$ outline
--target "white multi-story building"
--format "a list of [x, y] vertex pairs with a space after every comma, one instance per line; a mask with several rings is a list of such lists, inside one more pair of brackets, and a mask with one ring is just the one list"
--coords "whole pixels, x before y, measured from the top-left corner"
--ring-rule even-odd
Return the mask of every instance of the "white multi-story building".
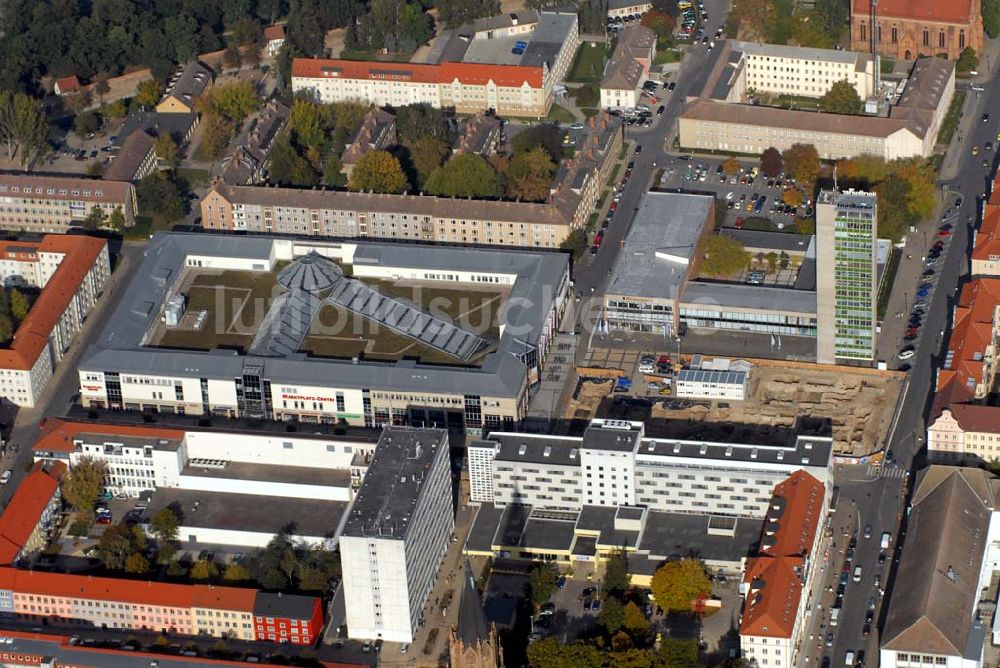
[[745, 400], [747, 385], [747, 373], [742, 371], [725, 371], [702, 369], [684, 369], [679, 372], [674, 380], [676, 397], [707, 399], [725, 399], [737, 401]]
[[449, 449], [447, 431], [433, 429], [387, 428], [383, 433], [367, 474], [352, 508], [340, 540], [348, 633], [351, 638], [411, 643], [420, 624], [423, 607], [432, 589], [454, 528]]
[[760, 93], [818, 98], [826, 94], [835, 82], [846, 80], [854, 89], [862, 101], [874, 93], [874, 60], [869, 53], [744, 42], [733, 42], [733, 48], [743, 54], [737, 66], [745, 69], [746, 87]]
[[99, 298], [111, 274], [107, 243], [102, 239], [73, 235], [46, 235], [39, 241], [11, 241], [0, 244], [0, 278], [5, 286], [25, 286], [42, 289], [26, 317], [20, 322], [9, 346], [0, 351], [0, 397], [20, 406], [33, 407], [49, 381], [55, 366], [63, 357]]
[[757, 444], [653, 438], [645, 437], [643, 423], [596, 419], [581, 437], [562, 437], [518, 433], [492, 432], [486, 440], [472, 440], [467, 444], [470, 464], [471, 501], [502, 506], [518, 504], [540, 509], [576, 511], [585, 506], [639, 505], [658, 511], [719, 514], [746, 517], [765, 516], [774, 487], [800, 468], [824, 484], [828, 483], [833, 440], [828, 437], [798, 436], [792, 444]]

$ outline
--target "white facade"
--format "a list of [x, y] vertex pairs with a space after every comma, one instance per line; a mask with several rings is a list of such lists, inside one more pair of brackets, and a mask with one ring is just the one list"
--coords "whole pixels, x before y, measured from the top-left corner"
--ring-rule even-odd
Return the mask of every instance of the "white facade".
[[624, 109], [635, 108], [640, 101], [641, 93], [641, 88], [621, 88], [601, 86], [600, 91], [601, 103], [601, 107], [605, 109]]
[[826, 94], [835, 82], [845, 80], [854, 88], [860, 99], [864, 100], [873, 94], [874, 76], [873, 60], [868, 54], [842, 51], [741, 43], [738, 48], [744, 53], [742, 63], [746, 81], [746, 87], [763, 93], [791, 95], [818, 98]]
[[686, 398], [711, 399], [723, 399], [737, 401], [744, 401], [746, 396], [747, 375], [742, 372], [709, 371], [697, 370], [682, 370], [674, 380], [675, 396]]
[[794, 446], [764, 445], [666, 439], [638, 438], [633, 449], [588, 448], [589, 429], [582, 438], [495, 432], [486, 440], [472, 440], [467, 444], [471, 493], [469, 501], [499, 505], [520, 504], [542, 509], [578, 510], [585, 505], [607, 506], [640, 505], [656, 511], [710, 513], [758, 518], [766, 514], [774, 487], [800, 468], [829, 487], [832, 439], [800, 436]]
[[[367, 478], [363, 485], [340, 540], [348, 633], [351, 638], [410, 643], [423, 620], [423, 608], [432, 590], [454, 529], [451, 476], [446, 432], [438, 432], [438, 443], [429, 445], [426, 436], [437, 430], [412, 430], [386, 429]], [[407, 462], [426, 461], [418, 481], [412, 478], [413, 468], [405, 469]], [[421, 440], [415, 450], [407, 439], [409, 434], [418, 434]], [[399, 513], [401, 507], [408, 508], [396, 517], [390, 507]]]
[[[796, 642], [790, 637], [771, 637], [748, 635], [740, 635], [740, 649], [744, 658], [752, 665], [756, 665], [762, 668], [792, 668], [796, 665], [794, 661]], [[797, 615], [797, 618], [804, 618], [806, 615]]]

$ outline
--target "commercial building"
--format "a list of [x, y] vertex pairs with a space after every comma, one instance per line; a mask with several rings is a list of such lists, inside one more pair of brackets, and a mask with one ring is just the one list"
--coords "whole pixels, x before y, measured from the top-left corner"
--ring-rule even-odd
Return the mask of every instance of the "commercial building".
[[938, 130], [954, 94], [955, 64], [935, 58], [920, 59], [914, 66], [902, 95], [887, 116], [847, 115], [778, 108], [751, 103], [760, 99], [751, 95], [760, 86], [779, 94], [790, 94], [797, 87], [796, 95], [820, 96], [826, 92], [818, 89], [842, 73], [857, 89], [871, 91], [873, 66], [868, 55], [790, 47], [763, 47], [742, 42], [724, 41], [712, 54], [713, 61], [706, 67], [697, 94], [686, 102], [679, 118], [679, 139], [681, 147], [758, 154], [772, 146], [782, 151], [797, 143], [813, 144], [823, 160], [874, 154], [887, 160], [917, 156], [927, 157], [933, 152]]
[[197, 61], [193, 60], [179, 66], [170, 79], [162, 100], [156, 105], [155, 112], [163, 114], [187, 114], [196, 112], [195, 102], [211, 84], [214, 78], [214, 74], [211, 69]]
[[124, 217], [126, 226], [132, 226], [137, 209], [135, 190], [131, 183], [122, 181], [96, 180], [83, 178], [44, 176], [6, 173], [0, 175], [0, 229], [28, 232], [47, 233], [51, 232], [60, 233], [73, 229], [82, 229], [83, 223], [93, 209], [100, 209], [107, 219], [116, 208]]
[[875, 358], [877, 315], [877, 199], [875, 193], [848, 191], [820, 191], [816, 204], [816, 228], [817, 314], [818, 318], [817, 361], [832, 364], [840, 360], [856, 360], [869, 361]]
[[[980, 3], [975, 0], [951, 0], [945, 3], [934, 0], [884, 0], [874, 3], [869, 0], [851, 0], [851, 50], [870, 51], [874, 42], [878, 53], [905, 60], [944, 53], [948, 59], [956, 60], [964, 49], [971, 48], [978, 54], [983, 52], [984, 30]], [[874, 18], [874, 35], [871, 27]]]
[[340, 542], [348, 633], [351, 638], [410, 643], [423, 620], [423, 608], [431, 592], [454, 529], [454, 519], [448, 434], [442, 429], [387, 428], [383, 433], [348, 518]]
[[953, 403], [941, 409], [940, 414], [927, 426], [927, 441], [928, 457], [936, 462], [956, 464], [977, 464], [995, 461], [1000, 458], [1000, 407], [976, 404]]
[[[816, 336], [816, 297], [814, 281], [802, 288], [781, 288], [757, 285], [697, 281], [699, 258], [697, 251], [703, 237], [713, 233], [715, 198], [708, 196], [653, 191], [645, 195], [626, 237], [612, 272], [604, 297], [604, 324], [609, 330], [654, 332], [673, 337], [685, 327], [736, 330], [777, 335]], [[808, 272], [812, 264], [803, 263], [803, 272]]]
[[6, 286], [24, 285], [42, 289], [27, 316], [21, 321], [9, 345], [0, 352], [0, 396], [18, 406], [33, 407], [49, 382], [57, 364], [61, 361], [98, 300], [111, 274], [107, 244], [103, 239], [74, 235], [46, 235], [39, 241], [8, 241], [0, 244], [0, 273]]
[[649, 28], [638, 24], [626, 26], [622, 31], [607, 66], [600, 87], [601, 107], [607, 109], [634, 108], [639, 102], [642, 84], [648, 76], [649, 70], [655, 58], [656, 34]]
[[773, 437], [767, 445], [737, 441], [702, 441], [647, 437], [642, 423], [594, 419], [582, 437], [556, 437], [493, 431], [486, 440], [470, 440], [467, 446], [470, 476], [470, 502], [492, 503], [497, 506], [524, 505], [543, 510], [577, 511], [586, 506], [608, 506], [641, 505], [655, 511], [717, 514], [748, 517], [765, 516], [773, 486], [801, 468], [826, 485], [833, 443], [830, 438], [815, 436]]
[[289, 108], [277, 101], [273, 100], [251, 120], [251, 125], [241, 146], [223, 161], [224, 170], [221, 177], [221, 182], [228, 185], [254, 185], [262, 183], [266, 179], [268, 157], [277, 137], [287, 124], [291, 113]]
[[113, 153], [111, 163], [102, 175], [103, 180], [114, 181], [138, 181], [154, 172], [157, 167], [157, 158], [155, 152], [155, 139], [145, 131], [137, 131], [130, 134], [124, 140], [119, 150]]
[[453, 108], [460, 113], [479, 113], [491, 110], [502, 116], [544, 117], [552, 104], [554, 84], [564, 77], [580, 44], [575, 12], [542, 11], [534, 24], [521, 24], [517, 17], [497, 17], [501, 25], [480, 30], [477, 24], [469, 24], [439, 38], [439, 45], [430, 55], [428, 63], [396, 63], [309, 59], [294, 59], [292, 70], [292, 88], [295, 93], [305, 92], [324, 102], [355, 100], [380, 106], [401, 106], [424, 103], [437, 108]]
[[1000, 481], [983, 469], [932, 466], [919, 472], [908, 515], [906, 539], [900, 559], [880, 641], [879, 665], [888, 668], [936, 665], [951, 668], [978, 668], [984, 665], [983, 651], [990, 621], [979, 614], [980, 592], [988, 587], [1000, 560]]
[[470, 555], [548, 560], [577, 569], [595, 567], [623, 546], [630, 554], [629, 569], [635, 584], [647, 584], [662, 561], [696, 554], [711, 568], [738, 574], [751, 547], [759, 539], [774, 487], [798, 471], [823, 486], [829, 485], [832, 442], [828, 437], [771, 435], [770, 441], [755, 434], [756, 444], [739, 433], [727, 435], [728, 441], [696, 441], [646, 437], [641, 423], [596, 419], [580, 438], [492, 432], [487, 440], [468, 441], [471, 501], [480, 505], [464, 549]]
[[798, 665], [798, 652], [806, 625], [812, 572], [822, 534], [821, 529], [826, 514], [828, 493], [826, 486], [804, 471], [797, 471], [775, 487], [756, 555], [746, 561], [741, 588], [744, 598], [739, 630], [742, 655], [750, 664], [772, 668], [791, 668]]
[[678, 372], [674, 380], [675, 395], [681, 398], [714, 399], [740, 401], [745, 400], [748, 378], [748, 373], [741, 371], [724, 371], [700, 369], [684, 369]]
[[261, 548], [288, 526], [294, 524], [293, 539], [305, 544], [333, 547], [376, 446], [375, 442], [318, 435], [299, 435], [264, 429], [251, 432], [149, 427], [107, 423], [80, 423], [49, 417], [33, 450], [36, 461], [57, 461], [73, 469], [82, 458], [104, 462], [107, 468], [103, 492], [145, 498], [148, 506], [139, 519], [144, 524], [162, 508], [184, 507], [178, 537], [193, 550], [199, 545], [227, 545], [242, 548]]
[[[569, 295], [568, 259], [562, 254], [354, 242], [347, 243], [170, 233], [155, 236], [138, 271], [100, 335], [85, 352], [79, 367], [81, 402], [87, 407], [373, 426], [408, 424], [496, 429], [517, 424], [525, 415], [530, 392], [538, 382]], [[480, 293], [483, 322], [430, 314], [424, 305], [383, 295], [371, 286], [398, 284], [427, 290], [425, 301], [440, 295], [459, 317], [463, 300]], [[176, 293], [205, 294], [189, 306], [181, 327], [169, 329], [160, 321], [164, 307]], [[237, 303], [247, 300], [247, 284], [267, 293], [239, 306], [244, 325], [227, 316], [227, 290], [237, 289]], [[347, 341], [363, 338], [370, 344], [342, 343], [344, 327], [351, 328]], [[317, 319], [319, 312], [331, 313], [336, 321]]]
[[32, 468], [13, 494], [0, 519], [0, 563], [19, 565], [30, 562], [46, 545], [51, 532], [55, 526], [61, 506], [60, 482], [67, 469], [66, 465], [60, 462], [37, 462]]

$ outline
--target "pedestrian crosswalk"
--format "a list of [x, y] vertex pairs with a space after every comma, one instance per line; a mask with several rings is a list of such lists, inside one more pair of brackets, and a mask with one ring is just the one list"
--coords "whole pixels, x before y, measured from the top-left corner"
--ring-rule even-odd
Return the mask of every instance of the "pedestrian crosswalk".
[[905, 469], [897, 465], [889, 464], [890, 465], [873, 464], [869, 464], [866, 470], [866, 475], [874, 477], [893, 478], [897, 479], [905, 477], [906, 472]]

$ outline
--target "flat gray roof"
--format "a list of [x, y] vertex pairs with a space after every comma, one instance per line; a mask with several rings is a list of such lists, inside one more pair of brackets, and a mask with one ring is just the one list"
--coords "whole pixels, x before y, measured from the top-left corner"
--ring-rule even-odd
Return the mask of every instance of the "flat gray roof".
[[644, 456], [664, 456], [688, 459], [747, 462], [793, 466], [828, 467], [832, 456], [832, 439], [827, 437], [798, 436], [793, 446], [751, 444], [726, 441], [690, 440], [659, 438], [645, 438], [636, 454], [639, 460]]
[[514, 433], [491, 433], [487, 442], [492, 446], [498, 442], [501, 448], [494, 459], [499, 462], [513, 462], [544, 463], [552, 465], [579, 466], [579, 449], [583, 443], [578, 439], [566, 437], [550, 437], [545, 435]]
[[[694, 556], [706, 561], [738, 562], [749, 554], [760, 538], [764, 519], [740, 518], [736, 519], [733, 536], [708, 534], [709, 523], [713, 516], [652, 511], [646, 523], [639, 546], [640, 553], [646, 553], [647, 560], [634, 559], [637, 563], [633, 566], [633, 558], [629, 559], [630, 571], [652, 573], [665, 560]], [[647, 567], [648, 571], [640, 570]]]
[[[216, 492], [160, 487], [154, 492], [148, 508], [143, 513], [142, 522], [147, 523], [161, 508], [178, 507], [181, 517], [181, 526], [208, 528], [260, 533], [277, 533], [294, 524], [293, 534], [320, 537], [335, 537], [341, 518], [348, 508], [348, 502], [282, 497], [262, 495]], [[179, 538], [185, 541], [186, 535]]]
[[733, 371], [726, 371], [695, 369], [684, 369], [679, 372], [676, 380], [679, 382], [694, 382], [715, 383], [736, 384], [745, 385], [747, 378], [747, 374], [743, 372]]
[[[143, 343], [190, 254], [269, 260], [277, 238], [181, 233], [158, 233], [145, 249], [145, 259], [100, 332], [85, 352], [79, 367], [85, 370], [231, 380], [242, 376], [244, 364], [263, 366], [263, 378], [277, 382], [365, 389], [471, 394], [517, 397], [528, 372], [517, 356], [525, 351], [524, 344], [537, 345], [552, 301], [568, 275], [568, 256], [562, 253], [449, 247], [355, 241], [354, 266], [380, 266], [510, 273], [517, 276], [500, 317], [505, 331], [494, 352], [487, 354], [479, 367], [437, 366], [407, 360], [385, 362], [314, 358], [300, 352], [282, 357], [261, 357], [224, 349], [201, 351], [146, 347]], [[314, 248], [343, 246], [336, 242], [301, 240], [295, 246]]]
[[181, 475], [211, 478], [284, 483], [345, 488], [350, 485], [351, 475], [349, 469], [324, 469], [305, 465], [301, 466], [273, 465], [242, 462], [227, 462], [222, 466], [209, 464], [208, 460], [196, 459], [189, 460]]
[[714, 198], [707, 196], [678, 193], [648, 192], [644, 196], [617, 258], [605, 294], [632, 296], [667, 300], [678, 297], [700, 238], [707, 226], [714, 223], [709, 219]]
[[405, 538], [415, 508], [424, 488], [424, 482], [439, 454], [448, 448], [448, 436], [445, 430], [402, 427], [387, 427], [380, 438], [345, 525], [342, 535], [360, 537]]
[[756, 285], [691, 281], [684, 288], [682, 307], [699, 308], [710, 306], [729, 308], [736, 310], [752, 310], [800, 313], [804, 315], [816, 315], [816, 292], [786, 288]]
[[723, 228], [719, 233], [734, 238], [748, 248], [764, 248], [787, 252], [806, 253], [814, 236], [779, 232], [772, 232], [730, 228]]
[[781, 58], [844, 63], [851, 64], [866, 61], [869, 57], [867, 53], [840, 50], [758, 43], [730, 40], [733, 49], [750, 55]]

